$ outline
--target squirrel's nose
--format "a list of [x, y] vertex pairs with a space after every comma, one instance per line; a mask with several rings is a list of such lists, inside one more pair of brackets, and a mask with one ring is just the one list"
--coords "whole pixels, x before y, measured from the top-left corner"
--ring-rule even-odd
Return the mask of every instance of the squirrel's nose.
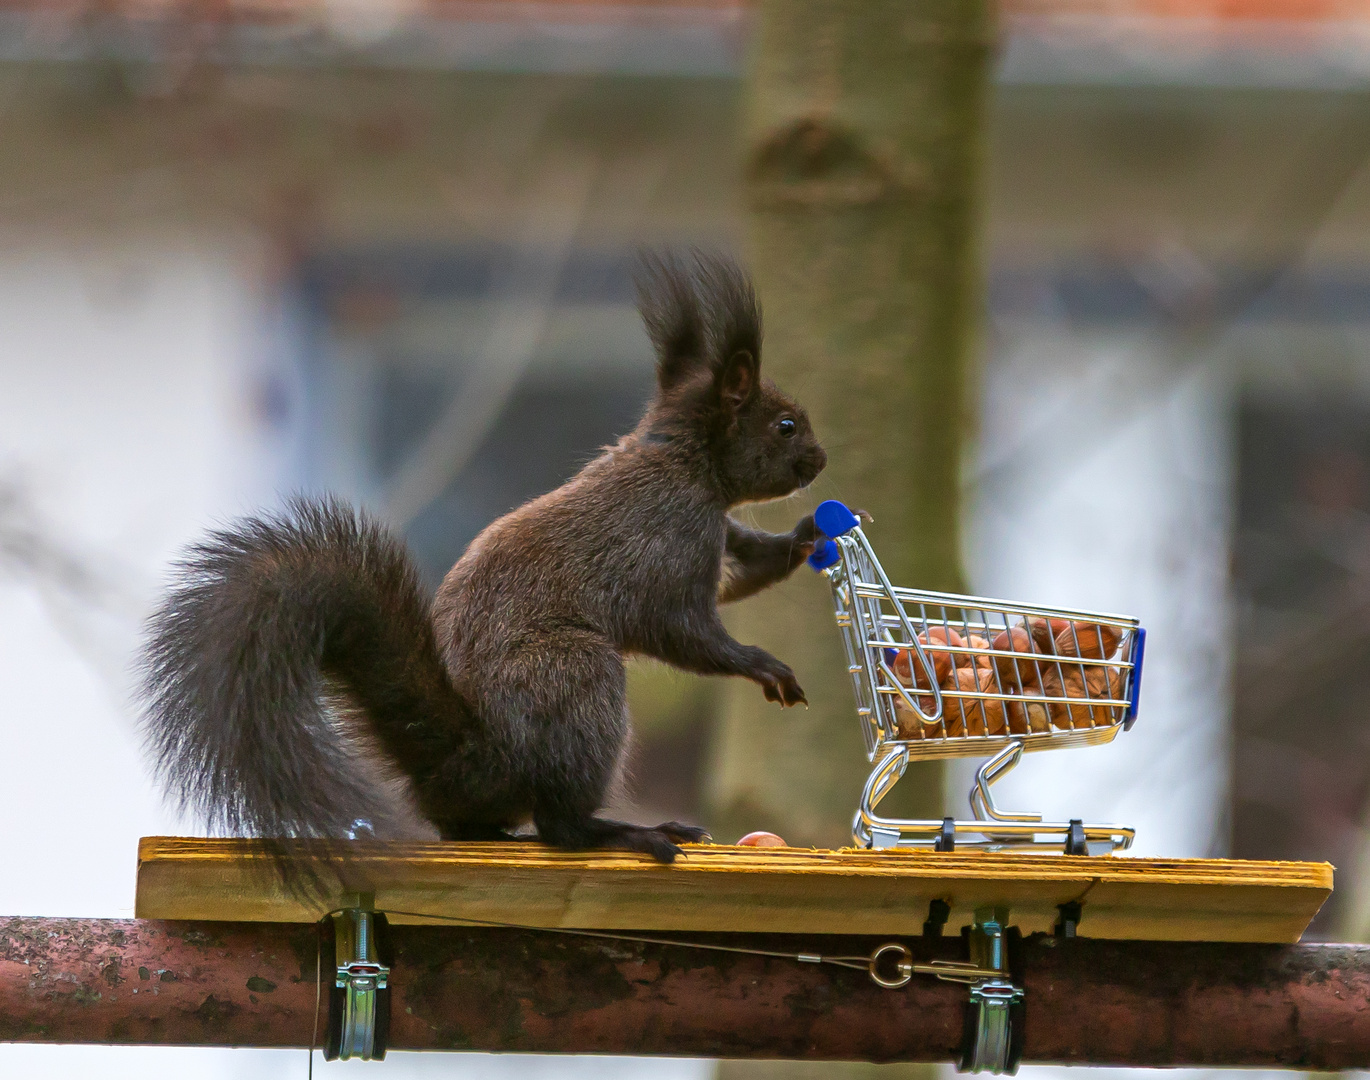
[[815, 446], [801, 458], [795, 467], [795, 472], [805, 486], [813, 481], [826, 465], [827, 461], [827, 455], [821, 447]]

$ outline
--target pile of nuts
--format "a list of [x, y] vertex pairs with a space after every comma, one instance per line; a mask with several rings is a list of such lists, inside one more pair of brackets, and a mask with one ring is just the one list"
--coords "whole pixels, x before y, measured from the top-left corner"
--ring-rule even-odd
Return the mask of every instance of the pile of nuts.
[[[1120, 719], [1121, 707], [1070, 703], [1074, 700], [1120, 699], [1125, 685], [1125, 667], [1069, 663], [1070, 658], [1123, 661], [1116, 657], [1124, 635], [1117, 627], [1079, 621], [1031, 617], [998, 633], [991, 641], [973, 634], [965, 636], [950, 626], [935, 626], [917, 635], [941, 690], [1022, 697], [1024, 701], [943, 697], [943, 715], [939, 722], [925, 722], [898, 694], [894, 697], [899, 739], [913, 740], [971, 735], [1024, 734], [1112, 725]], [[931, 690], [927, 675], [911, 648], [896, 651], [890, 667], [905, 688]], [[912, 695], [922, 710], [932, 714], [936, 705], [932, 694]], [[974, 655], [978, 649], [1021, 654], [1012, 656]]]

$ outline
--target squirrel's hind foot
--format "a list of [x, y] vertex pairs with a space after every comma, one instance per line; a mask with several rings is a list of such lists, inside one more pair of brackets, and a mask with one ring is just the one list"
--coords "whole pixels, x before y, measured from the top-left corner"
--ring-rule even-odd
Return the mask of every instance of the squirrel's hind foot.
[[707, 841], [712, 839], [711, 835], [706, 829], [672, 821], [656, 826], [655, 831], [662, 833], [678, 844], [685, 843], [698, 843]]
[[674, 822], [652, 827], [593, 817], [577, 821], [537, 821], [539, 834], [544, 843], [567, 850], [613, 849], [642, 852], [663, 863], [672, 863], [678, 855], [685, 854], [678, 844], [696, 842], [709, 837], [707, 830]]

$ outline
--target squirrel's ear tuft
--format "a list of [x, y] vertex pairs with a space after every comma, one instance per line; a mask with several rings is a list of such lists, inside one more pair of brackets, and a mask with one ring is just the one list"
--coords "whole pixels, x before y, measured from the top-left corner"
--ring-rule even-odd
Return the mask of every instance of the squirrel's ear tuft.
[[656, 352], [658, 384], [662, 391], [668, 390], [706, 366], [703, 314], [690, 271], [672, 254], [641, 251], [635, 278], [639, 312]]
[[721, 403], [733, 412], [739, 409], [756, 393], [759, 382], [758, 365], [754, 354], [744, 349], [736, 352], [717, 370], [715, 381]]
[[720, 386], [730, 370], [735, 369], [740, 354], [746, 354], [747, 360], [742, 365], [749, 372], [752, 390], [759, 384], [762, 326], [759, 304], [749, 277], [737, 263], [726, 257], [694, 252], [695, 275], [709, 333], [708, 350], [710, 365]]

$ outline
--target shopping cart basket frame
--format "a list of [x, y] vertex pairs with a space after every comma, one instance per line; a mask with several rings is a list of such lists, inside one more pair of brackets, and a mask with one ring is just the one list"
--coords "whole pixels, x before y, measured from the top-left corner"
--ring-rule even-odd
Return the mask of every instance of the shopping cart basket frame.
[[[829, 580], [869, 760], [874, 763], [852, 825], [857, 846], [1052, 850], [1080, 854], [1127, 849], [1135, 831], [1125, 826], [1086, 823], [1081, 819], [1050, 823], [1037, 814], [1006, 811], [996, 805], [990, 788], [1028, 752], [1107, 743], [1132, 726], [1138, 714], [1145, 631], [1133, 617], [897, 587], [890, 582], [856, 515], [840, 502], [828, 500], [815, 511], [816, 526], [825, 538], [808, 561]], [[984, 756], [969, 794], [973, 821], [883, 818], [876, 809], [913, 760]], [[1108, 632], [1118, 635], [1115, 651], [1106, 656], [1100, 644], [1097, 656], [1045, 654], [953, 643], [953, 630], [980, 631], [987, 642], [991, 632], [1032, 625], [1032, 620], [1061, 621], [1070, 626], [1076, 654], [1085, 654], [1075, 627], [1093, 625], [1101, 643]], [[1037, 668], [1037, 687], [1030, 693], [1019, 674], [1014, 688], [997, 675], [970, 689], [939, 686], [933, 653], [959, 668], [984, 663], [987, 672], [1012, 663]], [[975, 731], [966, 710], [983, 717], [987, 710], [1040, 710], [1041, 721], [1024, 730]], [[891, 666], [900, 651], [907, 652], [916, 687], [902, 681]], [[1071, 679], [1084, 696], [1045, 689], [1054, 677], [1058, 684]], [[940, 641], [929, 641], [929, 630], [944, 627]]]

